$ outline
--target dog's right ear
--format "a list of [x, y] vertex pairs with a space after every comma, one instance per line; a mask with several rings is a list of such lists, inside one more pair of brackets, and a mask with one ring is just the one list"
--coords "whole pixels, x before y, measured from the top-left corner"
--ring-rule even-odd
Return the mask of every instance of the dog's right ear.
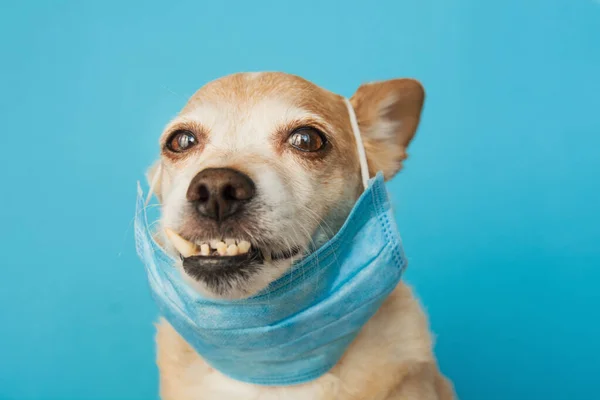
[[163, 169], [162, 162], [158, 159], [147, 171], [146, 176], [149, 186], [149, 197], [153, 194], [156, 196], [159, 202], [162, 202], [161, 190]]
[[367, 156], [371, 176], [378, 172], [383, 171], [385, 178], [389, 179], [402, 169], [402, 163], [407, 157], [407, 149], [416, 132], [419, 122], [425, 95], [423, 87], [418, 81], [411, 79], [394, 79], [362, 85], [350, 100], [355, 110]]

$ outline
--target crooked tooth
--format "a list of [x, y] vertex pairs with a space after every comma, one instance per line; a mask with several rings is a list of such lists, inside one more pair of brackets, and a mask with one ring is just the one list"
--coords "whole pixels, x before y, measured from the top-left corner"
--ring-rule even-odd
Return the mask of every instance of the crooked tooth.
[[227, 239], [226, 238], [225, 243], [228, 246], [235, 245], [236, 243], [237, 242], [233, 239]]
[[216, 245], [216, 249], [219, 255], [223, 256], [227, 254], [227, 245], [223, 242], [218, 242]]
[[272, 261], [272, 257], [270, 252], [268, 251], [263, 251], [262, 253], [265, 261], [270, 262]]
[[211, 240], [210, 243], [210, 248], [215, 249], [217, 249], [218, 242], [219, 243], [221, 242], [218, 240]]
[[168, 238], [173, 245], [182, 256], [186, 258], [198, 254], [198, 249], [196, 245], [186, 240], [170, 228], [165, 228], [165, 232]]
[[230, 256], [234, 256], [238, 255], [238, 246], [234, 244], [232, 244], [227, 247], [227, 255]]
[[211, 251], [210, 246], [207, 244], [202, 244], [200, 248], [200, 254], [204, 256], [206, 256], [210, 255]]
[[238, 245], [238, 249], [240, 254], [244, 254], [248, 252], [251, 246], [251, 245], [248, 241], [242, 240]]

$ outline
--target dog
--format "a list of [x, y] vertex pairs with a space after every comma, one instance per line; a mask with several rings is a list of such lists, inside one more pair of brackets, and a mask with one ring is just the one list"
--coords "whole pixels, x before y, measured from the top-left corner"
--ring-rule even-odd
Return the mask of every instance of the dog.
[[[188, 269], [176, 264], [188, 284], [203, 296], [220, 299], [243, 299], [259, 292], [287, 271], [311, 245], [322, 246], [340, 229], [363, 190], [356, 145], [344, 98], [297, 76], [276, 72], [234, 74], [213, 81], [200, 88], [164, 130], [160, 139], [161, 157], [148, 171], [147, 177], [161, 206], [160, 225], [181, 241], [178, 248], [169, 240], [159, 239], [169, 252], [181, 254], [181, 246], [192, 246], [207, 254], [235, 255], [240, 252], [257, 251], [262, 254], [259, 268], [241, 268], [231, 265], [226, 273]], [[439, 370], [433, 351], [427, 318], [408, 286], [401, 282], [362, 329], [333, 369], [315, 380], [302, 384], [277, 387], [255, 385], [236, 381], [211, 368], [165, 319], [157, 323], [157, 362], [160, 374], [160, 396], [166, 400], [210, 399], [253, 400], [448, 400], [455, 399], [453, 385]], [[417, 130], [425, 97], [422, 85], [413, 79], [394, 79], [361, 85], [350, 100], [356, 114], [371, 176], [381, 171], [387, 181], [400, 171], [407, 156], [407, 149]]]

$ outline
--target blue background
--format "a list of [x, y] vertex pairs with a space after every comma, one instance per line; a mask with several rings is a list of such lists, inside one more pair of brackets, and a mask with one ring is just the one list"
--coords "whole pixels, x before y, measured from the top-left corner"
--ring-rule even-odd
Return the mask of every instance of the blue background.
[[460, 397], [465, 400], [500, 399], [588, 400], [596, 396], [600, 357], [600, 249], [600, 2], [579, 0], [434, 0], [373, 2], [315, 1], [190, 2], [186, 3], [82, 1], [4, 2], [0, 6], [0, 73], [1, 151], [0, 241], [2, 248], [0, 291], [0, 399], [153, 399], [158, 395], [153, 339], [155, 312], [143, 269], [134, 252], [132, 225], [136, 181], [158, 153], [157, 139], [162, 128], [196, 89], [211, 79], [242, 70], [281, 70], [297, 74], [347, 96], [363, 81], [409, 76], [420, 78], [429, 93], [423, 120], [404, 172], [390, 183], [406, 248], [412, 262], [406, 279], [415, 287], [431, 317], [441, 369], [454, 381]]

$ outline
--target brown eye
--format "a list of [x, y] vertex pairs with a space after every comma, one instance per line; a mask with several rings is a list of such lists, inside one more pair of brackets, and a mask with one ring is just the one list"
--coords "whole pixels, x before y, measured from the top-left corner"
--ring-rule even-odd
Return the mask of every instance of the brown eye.
[[173, 152], [180, 153], [185, 151], [193, 147], [197, 144], [197, 140], [195, 136], [191, 131], [177, 131], [170, 136], [166, 143], [166, 147]]
[[288, 142], [290, 145], [298, 150], [305, 152], [314, 152], [319, 150], [323, 148], [326, 144], [326, 140], [323, 134], [316, 130], [312, 128], [308, 128], [300, 128], [292, 132], [288, 138]]

